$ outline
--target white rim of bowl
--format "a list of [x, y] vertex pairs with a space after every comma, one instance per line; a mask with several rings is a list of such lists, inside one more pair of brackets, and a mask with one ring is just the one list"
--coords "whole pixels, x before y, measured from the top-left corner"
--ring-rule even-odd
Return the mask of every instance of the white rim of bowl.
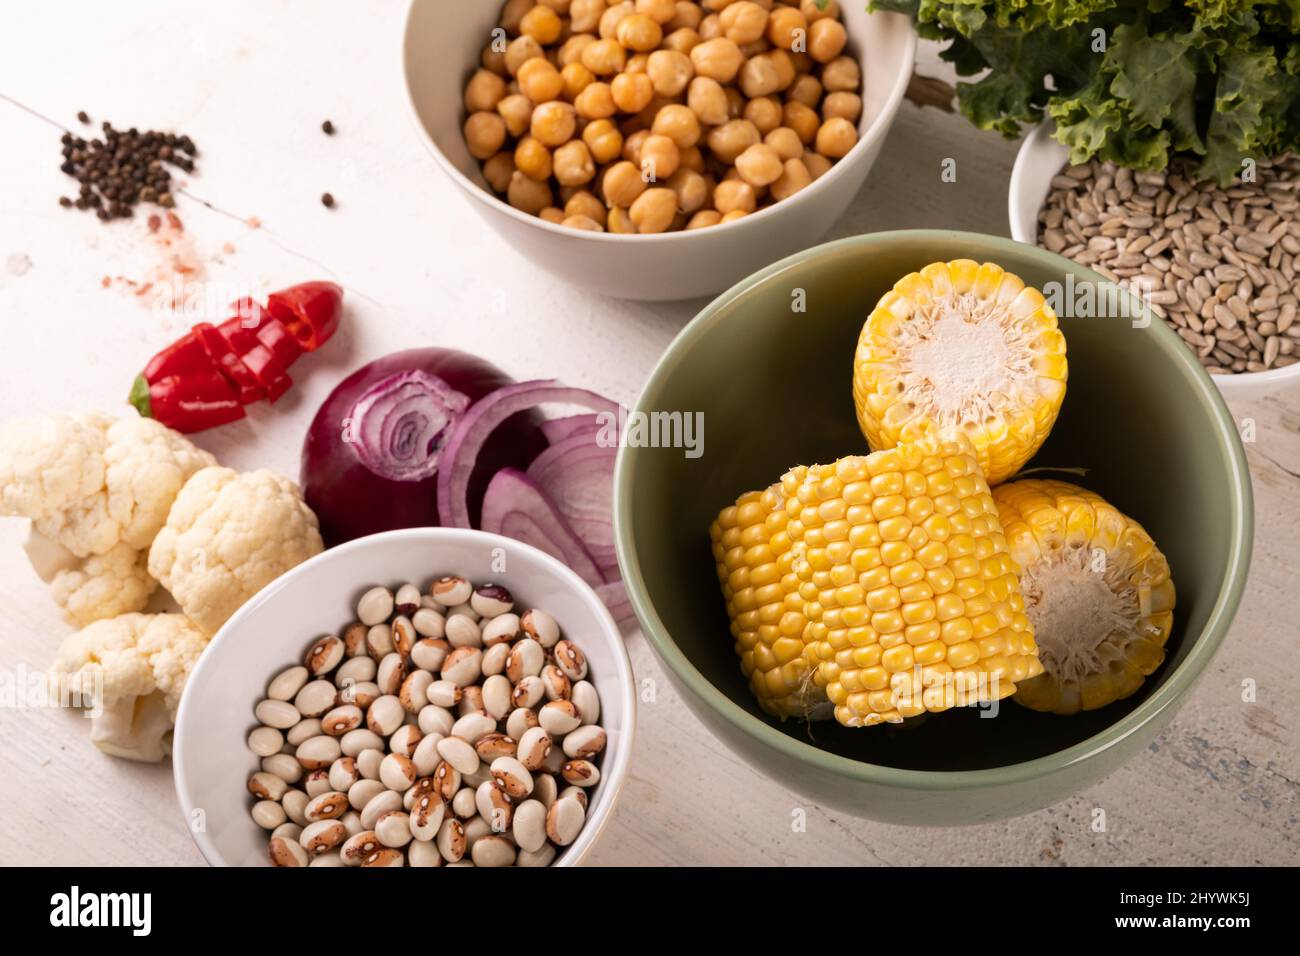
[[[517, 210], [492, 192], [471, 180], [448, 159], [426, 129], [417, 110], [406, 67], [406, 47], [415, 0], [409, 0], [401, 31], [401, 72], [408, 113], [420, 137], [445, 173], [464, 191], [520, 222], [557, 235], [575, 239], [610, 243], [631, 242], [650, 243], [676, 240], [691, 234], [684, 230], [654, 234], [620, 234], [567, 228]], [[844, 169], [860, 156], [870, 142], [886, 133], [880, 128], [895, 116], [914, 70], [918, 36], [914, 25], [909, 23], [902, 69], [895, 78], [880, 113], [850, 151], [833, 165], [829, 171], [789, 199], [777, 202], [735, 221], [707, 227], [709, 233], [716, 234], [718, 230], [741, 228], [766, 221], [769, 213], [785, 203], [793, 202], [844, 174]], [[887, 11], [874, 11], [869, 16], [904, 16]], [[861, 70], [862, 56], [854, 55]]]
[[[1037, 247], [1036, 236], [1027, 238], [1021, 235], [1019, 214], [1030, 200], [1025, 194], [1024, 182], [1031, 164], [1030, 152], [1040, 147], [1043, 141], [1050, 139], [1053, 125], [1043, 121], [1025, 136], [1018, 150], [1009, 180], [1008, 195], [1008, 218], [1011, 236], [1017, 241]], [[1292, 380], [1300, 379], [1300, 361], [1288, 366], [1262, 371], [1221, 374], [1211, 374], [1211, 379], [1222, 389], [1231, 393], [1239, 386], [1243, 388], [1264, 388], [1284, 385]], [[1036, 216], [1043, 206], [1044, 198], [1038, 201], [1034, 211]]]
[[[620, 694], [626, 713], [626, 727], [620, 731], [627, 740], [611, 767], [602, 764], [597, 790], [608, 786], [601, 815], [583, 827], [574, 843], [557, 854], [556, 866], [577, 866], [583, 861], [608, 826], [627, 779], [636, 726], [636, 699], [634, 674], [620, 628], [594, 590], [571, 569], [552, 556], [528, 544], [499, 535], [474, 529], [448, 528], [433, 526], [389, 531], [354, 539], [324, 551], [275, 579], [239, 608], [208, 643], [191, 673], [187, 683], [200, 680], [213, 657], [211, 649], [224, 639], [257, 607], [272, 599], [290, 578], [310, 573], [315, 566], [373, 544], [379, 539], [390, 541], [405, 538], [443, 537], [477, 540], [489, 545], [527, 551], [590, 606], [615, 647], [615, 672]], [[171, 755], [175, 789], [182, 816], [187, 819], [192, 808], [200, 805], [192, 798], [189, 787], [186, 756], [178, 746]], [[187, 830], [207, 863], [212, 866], [232, 866], [212, 843], [206, 831], [197, 832], [187, 825]], [[177, 729], [189, 717], [191, 695], [183, 693], [175, 723]]]

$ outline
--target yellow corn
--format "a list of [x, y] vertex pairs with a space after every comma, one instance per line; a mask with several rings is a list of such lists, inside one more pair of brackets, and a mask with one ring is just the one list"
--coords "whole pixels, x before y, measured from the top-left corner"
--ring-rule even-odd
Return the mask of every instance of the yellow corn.
[[788, 519], [779, 485], [762, 492], [754, 491], [742, 495], [733, 506], [723, 509], [710, 529], [714, 557], [742, 670], [761, 708], [777, 717], [826, 717], [825, 695], [811, 680], [811, 667], [804, 655], [803, 635], [806, 622], [791, 566], [793, 559], [786, 527]]
[[838, 722], [850, 726], [867, 726], [1010, 695], [1018, 682], [1042, 673], [1018, 581], [1018, 571], [1008, 552], [992, 497], [968, 442], [901, 443], [894, 449], [793, 470], [784, 476], [781, 487], [788, 519], [782, 528], [807, 623], [804, 641]]
[[981, 470], [991, 485], [1011, 477], [1041, 447], [1057, 417], [1065, 392], [1067, 373], [1066, 348], [1055, 314], [1040, 292], [994, 263], [957, 260], [933, 263], [901, 279], [880, 300], [861, 331], [855, 359], [853, 389], [859, 423], [871, 447], [878, 450], [928, 435], [949, 441], [964, 433], [974, 446]]
[[1033, 622], [1045, 673], [1019, 686], [1015, 700], [1032, 709], [1066, 715], [1098, 708], [1133, 694], [1164, 660], [1164, 646], [1171, 631], [1175, 593], [1167, 560], [1144, 529], [1096, 494], [1066, 482], [1023, 479], [997, 487], [993, 492], [1012, 557], [1022, 567], [1021, 582], [1029, 618]]

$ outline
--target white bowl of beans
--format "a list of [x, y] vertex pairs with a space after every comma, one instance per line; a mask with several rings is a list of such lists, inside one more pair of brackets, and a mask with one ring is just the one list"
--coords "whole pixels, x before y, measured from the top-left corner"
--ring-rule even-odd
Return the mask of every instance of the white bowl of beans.
[[607, 295], [642, 300], [673, 300], [715, 294], [760, 268], [817, 241], [854, 199], [878, 155], [912, 73], [917, 38], [909, 18], [838, 0], [620, 0], [411, 0], [404, 35], [404, 75], [416, 127], [434, 157], [488, 223], [525, 256], [566, 281]]
[[518, 541], [470, 529], [418, 528], [371, 535], [326, 551], [277, 579], [237, 612], [213, 639], [192, 673], [176, 719], [173, 762], [179, 801], [197, 846], [211, 865], [511, 865], [576, 865], [589, 852], [608, 821], [628, 771], [635, 720], [634, 678], [619, 629], [593, 590], [559, 560]]

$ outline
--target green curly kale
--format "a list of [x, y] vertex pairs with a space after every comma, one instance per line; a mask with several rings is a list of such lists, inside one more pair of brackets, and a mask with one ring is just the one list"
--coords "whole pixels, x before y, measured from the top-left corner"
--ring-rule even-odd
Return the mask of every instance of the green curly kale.
[[916, 20], [921, 37], [948, 42], [943, 54], [961, 76], [980, 76], [957, 85], [960, 109], [976, 126], [1016, 137], [1024, 124], [1051, 118], [1056, 124], [1056, 138], [1070, 148], [1073, 163], [1097, 158], [1141, 170], [1163, 170], [1175, 154], [1197, 157], [1199, 175], [1225, 185], [1241, 172], [1245, 161], [1300, 149], [1300, 0], [1146, 0], [871, 0], [871, 8], [907, 13]]

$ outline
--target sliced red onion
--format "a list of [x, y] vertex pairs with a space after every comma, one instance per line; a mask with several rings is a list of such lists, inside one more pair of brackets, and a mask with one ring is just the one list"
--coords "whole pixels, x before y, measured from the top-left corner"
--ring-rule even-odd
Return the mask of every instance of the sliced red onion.
[[[617, 578], [617, 563], [614, 546], [612, 520], [613, 473], [617, 444], [606, 446], [600, 443], [609, 437], [599, 425], [579, 429], [541, 452], [526, 472], [549, 496], [568, 524], [581, 539], [607, 579]], [[606, 573], [612, 567], [614, 574]]]
[[481, 530], [497, 533], [534, 546], [564, 562], [594, 588], [607, 582], [580, 539], [567, 523], [545, 491], [524, 473], [512, 468], [503, 468], [495, 474], [489, 484], [483, 500]]
[[411, 370], [380, 379], [358, 398], [349, 416], [350, 437], [360, 460], [367, 468], [386, 479], [397, 481], [418, 481], [431, 477], [437, 472], [442, 447], [449, 428], [470, 405], [470, 398], [448, 386], [441, 378], [421, 370]]
[[437, 493], [440, 524], [451, 527], [471, 527], [467, 495], [470, 478], [480, 451], [495, 428], [512, 415], [548, 403], [574, 405], [618, 416], [619, 407], [616, 403], [590, 391], [561, 386], [553, 380], [524, 382], [506, 386], [481, 400], [460, 417], [451, 430], [443, 447], [444, 466], [438, 470]]
[[595, 414], [579, 414], [566, 417], [546, 420], [539, 426], [548, 441], [552, 444], [559, 443], [577, 431], [589, 428], [598, 428], [602, 424], [599, 416]]

